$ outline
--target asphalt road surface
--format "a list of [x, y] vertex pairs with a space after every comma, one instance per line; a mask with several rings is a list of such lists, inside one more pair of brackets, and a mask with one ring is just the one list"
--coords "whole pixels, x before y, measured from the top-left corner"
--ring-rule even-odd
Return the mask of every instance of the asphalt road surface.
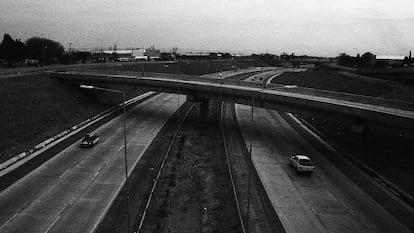
[[[79, 142], [69, 147], [41, 166], [11, 186], [0, 193], [0, 233], [13, 232], [20, 233], [24, 232], [37, 233], [60, 232], [92, 232], [108, 209], [110, 203], [116, 196], [125, 180], [125, 171], [123, 131], [123, 119], [121, 115], [97, 129], [94, 133], [99, 134], [100, 140], [95, 147], [87, 149], [79, 148]], [[176, 111], [181, 104], [185, 102], [185, 96], [179, 96], [172, 94], [161, 94], [134, 107], [127, 112], [127, 136], [128, 172], [138, 162], [145, 150], [171, 115]]]
[[[337, 169], [319, 152], [315, 149], [284, 120], [278, 112], [254, 107], [253, 123], [251, 123], [251, 107], [242, 105], [236, 105], [236, 112], [245, 142], [248, 148], [252, 139], [252, 160], [272, 204], [287, 233], [301, 232], [410, 232], [369, 196], [354, 184]], [[312, 176], [300, 176], [289, 164], [289, 157], [295, 154], [308, 154], [316, 165], [316, 170]]]

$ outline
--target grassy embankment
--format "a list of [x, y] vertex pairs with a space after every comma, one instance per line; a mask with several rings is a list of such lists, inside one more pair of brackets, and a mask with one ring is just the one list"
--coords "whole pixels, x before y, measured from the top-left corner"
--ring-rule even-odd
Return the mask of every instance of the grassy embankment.
[[0, 91], [1, 95], [0, 104], [2, 112], [0, 116], [0, 135], [1, 139], [0, 144], [0, 161], [4, 161], [14, 155], [27, 150], [46, 139], [51, 137], [84, 120], [91, 117], [108, 108], [108, 106], [93, 101], [93, 99], [80, 91], [69, 87], [57, 81], [50, 78], [45, 74], [33, 74], [31, 75], [23, 76], [4, 79], [0, 79]]
[[95, 69], [105, 70], [128, 71], [141, 72], [143, 68], [145, 72], [166, 73], [176, 74], [193, 75], [201, 75], [223, 71], [229, 70], [240, 69], [251, 67], [260, 66], [269, 66], [263, 62], [252, 60], [210, 60], [192, 61], [188, 61], [180, 61], [168, 64], [162, 63], [128, 63], [121, 66], [99, 66], [92, 68]]
[[[100, 98], [96, 98], [90, 91], [82, 91], [59, 82], [50, 78], [44, 74], [28, 74], [28, 75], [12, 77], [0, 77], [0, 105], [1, 109], [0, 120], [0, 162], [3, 162], [11, 157], [24, 151], [28, 151], [39, 143], [111, 107], [112, 105], [103, 103], [101, 96], [106, 94], [100, 93]], [[166, 67], [164, 63], [145, 63], [141, 64], [135, 63], [120, 64], [120, 66], [99, 65], [96, 69], [118, 70], [125, 71], [135, 71], [139, 72], [143, 65], [146, 72], [171, 73], [179, 74], [198, 75], [220, 71], [234, 69], [235, 67], [242, 68], [252, 66], [264, 66], [264, 64], [254, 61], [182, 61], [170, 64]], [[134, 90], [134, 94], [140, 91]], [[112, 98], [116, 100], [116, 95]], [[110, 99], [109, 95], [106, 99]]]
[[[413, 139], [402, 137], [394, 134], [390, 134], [383, 132], [369, 132], [364, 135], [355, 134], [350, 131], [352, 121], [338, 117], [334, 120], [328, 120], [316, 115], [301, 115], [301, 117], [311, 124], [324, 135], [324, 138], [348, 155], [356, 158], [378, 172], [392, 182], [398, 185], [413, 196], [414, 194], [414, 188], [413, 184], [414, 176], [414, 171], [411, 165], [414, 161], [414, 157], [410, 156], [414, 153], [414, 146]], [[348, 93], [389, 99], [414, 102], [414, 88], [387, 82], [367, 79], [360, 79], [341, 75], [335, 72], [322, 70], [311, 70], [301, 73], [286, 73], [271, 81], [274, 83], [283, 84], [294, 84], [303, 87], [315, 88]]]

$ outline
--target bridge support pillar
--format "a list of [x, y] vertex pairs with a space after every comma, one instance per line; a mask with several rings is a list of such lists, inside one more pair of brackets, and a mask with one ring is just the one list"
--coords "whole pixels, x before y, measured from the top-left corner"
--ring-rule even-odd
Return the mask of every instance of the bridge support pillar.
[[365, 123], [362, 119], [354, 119], [353, 122], [350, 127], [350, 131], [355, 134], [360, 135], [364, 137], [366, 137], [368, 135], [369, 131]]
[[209, 99], [206, 99], [200, 102], [200, 119], [203, 121], [208, 121], [209, 117]]
[[200, 103], [200, 117], [201, 121], [208, 121], [209, 117], [209, 99], [207, 98], [198, 97], [194, 95], [187, 95], [187, 101], [195, 102]]

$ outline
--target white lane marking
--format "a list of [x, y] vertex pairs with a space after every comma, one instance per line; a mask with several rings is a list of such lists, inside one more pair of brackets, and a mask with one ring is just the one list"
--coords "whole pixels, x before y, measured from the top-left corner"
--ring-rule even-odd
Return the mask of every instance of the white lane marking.
[[50, 230], [53, 226], [58, 220], [60, 217], [59, 215], [46, 230], [44, 233], [46, 233], [50, 231]]
[[59, 176], [59, 178], [61, 178], [67, 174], [71, 169], [70, 167], [69, 169], [67, 169], [64, 173]]
[[315, 209], [313, 208], [312, 207], [310, 204], [308, 205], [312, 212], [316, 215], [318, 215]]
[[15, 218], [16, 218], [19, 213], [16, 213], [16, 214], [5, 222], [0, 228], [0, 230], [9, 223]]
[[282, 73], [283, 75], [283, 71], [279, 73], [277, 73], [269, 78], [266, 82], [265, 84], [266, 88], [267, 88], [267, 87], [271, 82], [273, 79], [281, 75]]
[[292, 118], [290, 119], [292, 119], [298, 124], [302, 126], [303, 126], [303, 123], [298, 119], [291, 113], [287, 113], [288, 116]]
[[118, 153], [119, 152], [123, 149], [124, 145], [122, 146], [118, 149]]
[[93, 180], [94, 180], [99, 173], [100, 172], [96, 172], [95, 175], [90, 179]]

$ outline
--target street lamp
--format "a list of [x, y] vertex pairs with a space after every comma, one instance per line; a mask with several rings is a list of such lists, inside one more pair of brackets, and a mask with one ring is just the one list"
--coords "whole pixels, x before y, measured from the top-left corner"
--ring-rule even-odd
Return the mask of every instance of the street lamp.
[[125, 171], [125, 176], [126, 192], [126, 196], [127, 216], [127, 223], [128, 233], [130, 232], [130, 228], [129, 201], [129, 197], [128, 176], [128, 171], [127, 154], [127, 150], [126, 129], [126, 117], [125, 96], [125, 92], [117, 90], [99, 87], [87, 85], [80, 85], [80, 88], [87, 89], [93, 89], [98, 90], [105, 91], [122, 94], [123, 98], [123, 125], [124, 145], [124, 151]]

